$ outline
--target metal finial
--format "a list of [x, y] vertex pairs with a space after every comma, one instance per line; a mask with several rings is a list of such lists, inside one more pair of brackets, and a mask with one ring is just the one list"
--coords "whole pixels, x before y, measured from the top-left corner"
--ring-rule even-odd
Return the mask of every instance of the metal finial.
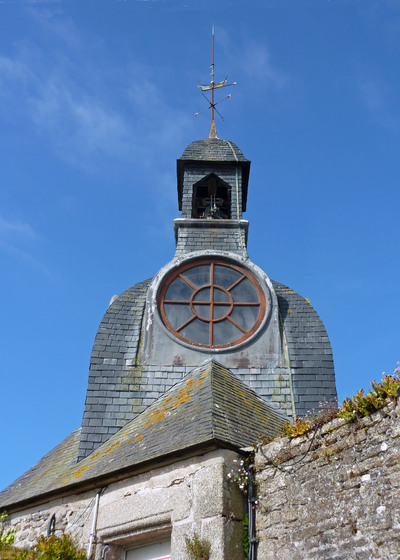
[[[226, 99], [228, 99], [232, 96], [229, 94], [225, 97], [219, 101], [215, 102], [214, 97], [214, 93], [215, 89], [232, 86], [236, 85], [236, 81], [227, 85], [227, 75], [222, 82], [215, 83], [214, 62], [214, 25], [212, 31], [212, 52], [211, 75], [211, 80], [210, 85], [201, 85], [199, 81], [198, 85], [203, 95], [210, 105], [207, 109], [211, 108], [211, 125], [210, 129], [209, 138], [217, 138], [217, 135], [214, 117], [214, 111], [224, 120], [220, 112], [216, 109], [216, 105]], [[211, 102], [203, 92], [211, 90]], [[196, 113], [195, 116], [199, 116], [199, 113]]]

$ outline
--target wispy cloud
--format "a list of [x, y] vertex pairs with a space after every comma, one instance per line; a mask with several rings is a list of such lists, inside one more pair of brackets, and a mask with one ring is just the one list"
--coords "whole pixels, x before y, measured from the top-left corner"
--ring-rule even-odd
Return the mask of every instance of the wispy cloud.
[[30, 72], [29, 70], [23, 62], [19, 60], [14, 60], [10, 58], [0, 55], [0, 83], [5, 84], [14, 81], [23, 81], [29, 78]]
[[[152, 146], [152, 156], [176, 157], [176, 146], [181, 144], [184, 133], [194, 125], [194, 120], [191, 114], [181, 111], [170, 105], [163, 93], [159, 84], [154, 81], [151, 76], [151, 70], [138, 66], [129, 68], [129, 79], [127, 93], [130, 102], [129, 111], [132, 116], [132, 127], [134, 127], [135, 138], [139, 140], [137, 148], [141, 161], [147, 158], [145, 152], [149, 152], [148, 147]], [[144, 153], [143, 146], [147, 146]]]
[[386, 88], [384, 84], [375, 80], [370, 79], [360, 82], [360, 89], [366, 108], [371, 111], [381, 111], [385, 105], [384, 100], [386, 93]]
[[244, 45], [237, 40], [233, 42], [229, 34], [222, 28], [218, 28], [216, 39], [223, 49], [225, 57], [232, 62], [230, 64], [248, 80], [255, 80], [251, 82], [253, 87], [264, 88], [279, 89], [286, 85], [289, 78], [287, 74], [274, 63], [272, 55], [267, 45], [264, 41], [254, 39], [250, 41], [246, 41]]
[[364, 106], [375, 123], [382, 127], [395, 130], [399, 130], [400, 126], [400, 119], [398, 112], [395, 108], [395, 104], [398, 103], [389, 85], [382, 80], [375, 78], [367, 77], [369, 78], [360, 78], [358, 82], [358, 90]]
[[40, 22], [43, 35], [51, 34], [51, 44], [58, 40], [50, 52], [39, 41], [32, 46], [26, 42], [17, 46], [12, 57], [0, 54], [0, 97], [2, 101], [0, 116], [16, 125], [15, 117], [30, 124], [44, 143], [61, 157], [77, 165], [90, 168], [96, 162], [108, 157], [126, 161], [143, 163], [149, 156], [149, 151], [145, 154], [143, 146], [154, 145], [152, 156], [156, 153], [168, 152], [189, 125], [190, 116], [171, 108], [159, 82], [152, 77], [152, 68], [133, 64], [117, 67], [97, 62], [108, 57], [101, 42], [95, 38], [86, 38], [69, 18], [60, 17], [60, 7], [39, 13], [33, 10], [32, 20]]
[[39, 86], [34, 93], [28, 100], [30, 116], [37, 129], [54, 142], [54, 147], [60, 155], [68, 160], [84, 166], [90, 163], [89, 158], [106, 156], [121, 158], [128, 157], [133, 142], [132, 133], [122, 115], [115, 110], [101, 103], [101, 99], [86, 94], [82, 91], [78, 91], [63, 78], [49, 76], [47, 81]]
[[244, 74], [250, 79], [254, 79], [268, 87], [278, 89], [282, 88], [288, 82], [288, 76], [281, 70], [273, 64], [271, 53], [265, 45], [250, 42], [246, 47], [240, 60], [240, 65], [242, 68]]
[[31, 240], [36, 238], [37, 236], [30, 225], [30, 224], [16, 220], [8, 220], [1, 216], [0, 217], [0, 239], [3, 241], [9, 241], [14, 242], [16, 239], [21, 240]]
[[37, 234], [29, 223], [19, 220], [8, 219], [0, 215], [0, 251], [10, 256], [24, 265], [39, 270], [48, 277], [49, 271], [35, 255], [35, 248], [41, 237]]
[[[42, 6], [40, 10], [37, 10], [33, 5], [29, 12], [34, 25], [39, 28], [45, 33], [53, 38], [55, 38], [71, 47], [79, 47], [81, 43], [79, 33], [72, 19], [65, 14], [60, 0], [41, 0], [45, 4], [50, 4], [51, 7], [46, 8]], [[38, 0], [35, 1], [37, 4]]]

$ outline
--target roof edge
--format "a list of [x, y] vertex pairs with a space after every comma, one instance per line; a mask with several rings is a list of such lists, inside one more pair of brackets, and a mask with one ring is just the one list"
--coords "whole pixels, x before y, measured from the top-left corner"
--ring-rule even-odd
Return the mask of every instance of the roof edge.
[[213, 437], [208, 439], [187, 448], [163, 455], [160, 462], [160, 457], [156, 457], [138, 464], [120, 469], [100, 476], [79, 482], [73, 483], [62, 488], [58, 488], [33, 497], [9, 504], [6, 503], [0, 504], [0, 509], [5, 509], [9, 514], [17, 512], [29, 507], [34, 507], [46, 503], [51, 500], [56, 498], [78, 494], [94, 489], [105, 487], [115, 482], [128, 478], [128, 475], [133, 477], [158, 467], [164, 467], [172, 464], [178, 460], [184, 460], [200, 454], [197, 452], [201, 450], [203, 455], [207, 453], [221, 449], [231, 450], [243, 455], [243, 448], [223, 441], [217, 438]]

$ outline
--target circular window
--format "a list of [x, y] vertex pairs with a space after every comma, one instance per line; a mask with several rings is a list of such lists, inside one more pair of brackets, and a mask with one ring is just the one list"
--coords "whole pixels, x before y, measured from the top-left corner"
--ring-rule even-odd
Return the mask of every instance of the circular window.
[[248, 271], [233, 263], [211, 259], [194, 261], [178, 268], [166, 279], [160, 290], [158, 301], [161, 318], [168, 330], [181, 340], [192, 345], [209, 348], [223, 348], [239, 344], [248, 338], [258, 329], [265, 315], [266, 301], [264, 293], [257, 279]]

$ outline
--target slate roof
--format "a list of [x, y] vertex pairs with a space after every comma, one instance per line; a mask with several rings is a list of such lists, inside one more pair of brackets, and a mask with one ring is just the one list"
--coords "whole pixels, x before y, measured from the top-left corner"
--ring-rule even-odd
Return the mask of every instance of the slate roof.
[[229, 162], [238, 161], [246, 162], [248, 161], [244, 156], [242, 152], [235, 143], [225, 140], [217, 138], [208, 138], [192, 142], [185, 150], [182, 155], [181, 159], [184, 160], [209, 161], [216, 161], [220, 162], [229, 161]]
[[[105, 441], [132, 418], [143, 411], [149, 403], [142, 395], [146, 393], [156, 392], [157, 397], [165, 391], [167, 387], [162, 384], [155, 386], [155, 381], [140, 377], [141, 383], [139, 390], [135, 390], [135, 384], [131, 374], [131, 364], [135, 363], [138, 350], [148, 287], [151, 280], [146, 280], [135, 285], [118, 296], [108, 308], [99, 326], [91, 355], [86, 401], [83, 419], [79, 455], [82, 459], [101, 443]], [[95, 433], [93, 427], [99, 427], [97, 422], [100, 410], [103, 416], [108, 418], [108, 423], [102, 423], [103, 431], [99, 430]], [[129, 377], [130, 383], [126, 382]]]
[[126, 425], [81, 462], [73, 464], [77, 456], [79, 440], [79, 430], [73, 433], [21, 477], [0, 494], [0, 508], [16, 509], [39, 500], [42, 502], [57, 494], [102, 485], [164, 463], [175, 461], [178, 456], [220, 447], [239, 449], [257, 442], [259, 436], [278, 436], [285, 420], [245, 384], [220, 364], [212, 360], [191, 371], [191, 372], [137, 417]]
[[277, 297], [281, 320], [283, 325], [288, 347], [296, 412], [298, 416], [305, 416], [311, 410], [317, 408], [319, 402], [337, 399], [334, 365], [331, 345], [324, 324], [308, 299], [304, 298], [287, 286], [274, 281], [272, 281]]

